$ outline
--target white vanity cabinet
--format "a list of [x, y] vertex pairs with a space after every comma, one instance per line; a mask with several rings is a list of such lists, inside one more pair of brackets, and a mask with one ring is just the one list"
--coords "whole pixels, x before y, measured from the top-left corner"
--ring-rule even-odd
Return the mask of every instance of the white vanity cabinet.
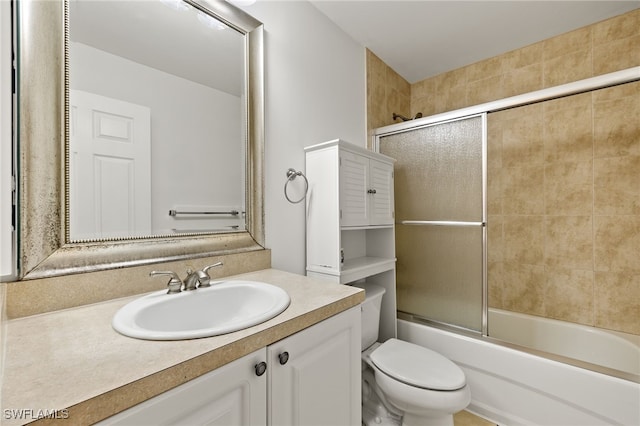
[[350, 425], [359, 426], [361, 422], [361, 316], [360, 307], [355, 307], [269, 346], [267, 352], [269, 367], [269, 425]]
[[267, 375], [265, 370], [259, 376], [256, 371], [260, 363], [266, 361], [266, 347], [256, 351], [186, 383], [98, 423], [102, 426], [113, 425], [129, 426], [134, 425], [202, 425], [221, 426], [266, 425], [267, 401]]
[[350, 425], [357, 426], [361, 425], [360, 360], [360, 307], [358, 306], [338, 314], [273, 344], [254, 352], [103, 421], [98, 425], [189, 425], [250, 426], [271, 425], [275, 426], [320, 425]]
[[395, 247], [394, 201], [394, 159], [352, 144], [337, 139], [305, 148], [305, 174], [309, 183], [306, 207], [306, 268], [307, 276], [329, 280], [343, 284], [365, 281], [383, 286], [386, 291], [382, 304], [380, 334], [381, 341], [396, 336]]

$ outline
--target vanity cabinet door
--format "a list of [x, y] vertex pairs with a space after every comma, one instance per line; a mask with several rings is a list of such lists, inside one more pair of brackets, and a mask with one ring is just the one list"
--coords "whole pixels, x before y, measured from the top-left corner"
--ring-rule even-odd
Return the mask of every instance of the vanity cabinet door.
[[267, 412], [267, 374], [257, 375], [255, 365], [266, 361], [266, 348], [263, 348], [149, 400], [98, 423], [98, 425], [210, 425], [217, 426], [266, 425]]
[[344, 426], [348, 425], [359, 426], [361, 422], [361, 373], [360, 350], [361, 344], [360, 307], [358, 306], [334, 316], [268, 347], [269, 377], [269, 425], [277, 426], [334, 425]]

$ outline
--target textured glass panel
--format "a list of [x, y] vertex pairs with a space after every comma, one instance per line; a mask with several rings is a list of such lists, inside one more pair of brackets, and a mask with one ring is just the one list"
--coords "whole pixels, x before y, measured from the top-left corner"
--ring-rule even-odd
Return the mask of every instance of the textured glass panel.
[[482, 323], [482, 283], [483, 269], [482, 246], [482, 227], [415, 226], [407, 225], [397, 225], [396, 231], [397, 275], [397, 300], [398, 310], [433, 320], [474, 330], [481, 331]]
[[473, 117], [452, 122], [448, 122], [380, 138], [380, 152], [396, 159], [395, 173], [396, 220], [482, 221], [482, 117]]
[[483, 117], [477, 116], [416, 129], [380, 138], [380, 151], [396, 159], [395, 180], [397, 273], [397, 301], [399, 310], [422, 317], [478, 331], [482, 331], [483, 253], [483, 228], [479, 226], [465, 227], [422, 225], [401, 225], [402, 221], [426, 221], [482, 222], [483, 218]]

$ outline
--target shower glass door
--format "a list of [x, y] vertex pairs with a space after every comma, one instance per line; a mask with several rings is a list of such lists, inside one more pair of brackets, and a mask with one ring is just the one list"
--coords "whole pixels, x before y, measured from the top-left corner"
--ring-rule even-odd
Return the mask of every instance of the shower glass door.
[[484, 333], [486, 321], [484, 313], [486, 278], [485, 258], [486, 224], [485, 188], [486, 140], [486, 115], [482, 114], [379, 136], [378, 143], [380, 152], [397, 160], [395, 167], [396, 252], [397, 258], [397, 303], [399, 311], [421, 318]]

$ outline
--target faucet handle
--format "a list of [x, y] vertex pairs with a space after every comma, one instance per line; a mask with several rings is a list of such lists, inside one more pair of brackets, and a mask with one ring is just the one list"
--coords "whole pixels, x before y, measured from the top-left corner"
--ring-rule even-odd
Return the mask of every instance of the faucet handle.
[[200, 271], [201, 273], [199, 277], [200, 278], [200, 282], [199, 287], [209, 287], [211, 286], [210, 279], [211, 279], [208, 273], [208, 270], [214, 267], [222, 266], [224, 262], [217, 262], [217, 263], [207, 266]]
[[167, 285], [168, 289], [167, 294], [180, 293], [182, 288], [183, 282], [175, 272], [169, 271], [150, 271], [149, 276], [169, 275], [171, 277]]

